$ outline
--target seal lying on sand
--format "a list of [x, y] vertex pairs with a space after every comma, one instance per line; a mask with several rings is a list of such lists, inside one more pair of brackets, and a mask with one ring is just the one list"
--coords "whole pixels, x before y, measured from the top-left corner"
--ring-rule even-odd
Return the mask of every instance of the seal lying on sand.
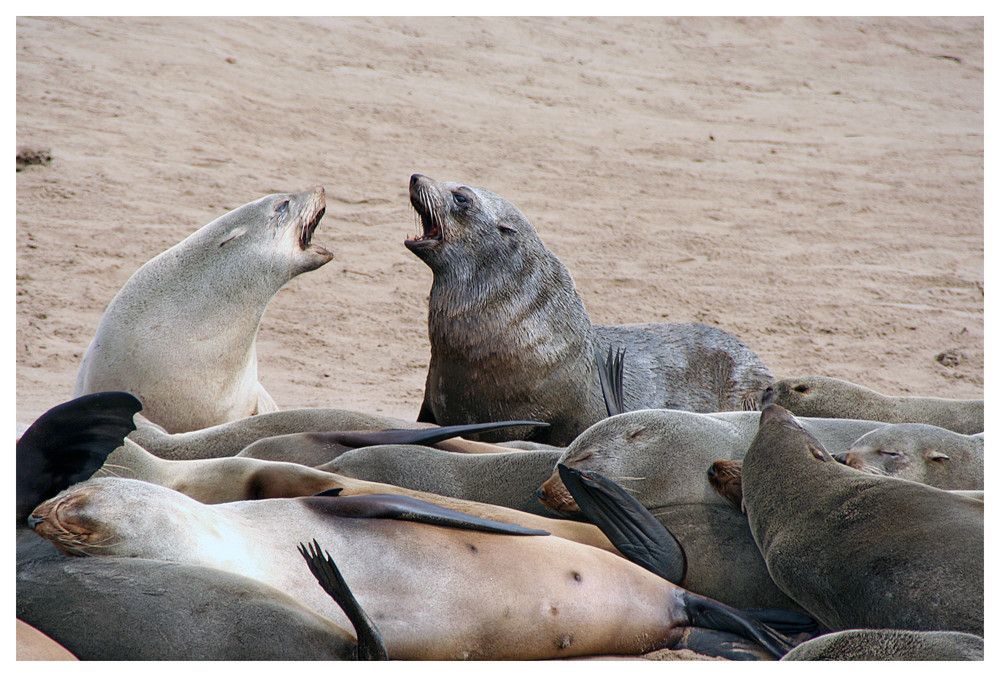
[[980, 490], [984, 488], [984, 435], [962, 435], [935, 426], [920, 424], [893, 424], [870, 432], [858, 439], [846, 453], [834, 455], [838, 461], [858, 470], [915, 481], [942, 489]]
[[771, 404], [778, 404], [796, 416], [824, 418], [846, 418], [874, 420], [890, 423], [925, 423], [968, 435], [984, 432], [984, 401], [905, 396], [899, 397], [886, 396], [859, 385], [837, 379], [819, 376], [807, 376], [779, 380], [756, 395], [760, 410]]
[[135, 480], [100, 478], [75, 486], [38, 507], [30, 517], [35, 529], [68, 554], [142, 557], [210, 566], [252, 577], [285, 591], [344, 628], [344, 616], [315, 581], [296, 551], [297, 544], [315, 539], [333, 556], [361, 606], [375, 619], [392, 659], [524, 659], [642, 652], [674, 643], [684, 627], [691, 625], [728, 630], [752, 638], [777, 656], [791, 648], [787, 641], [748, 615], [686, 591], [617, 556], [601, 550], [512, 525], [480, 520], [401, 497], [308, 498], [239, 502], [207, 507], [166, 488]]
[[310, 241], [325, 210], [325, 196], [321, 186], [301, 193], [270, 195], [226, 213], [145, 264], [129, 279], [107, 307], [81, 365], [74, 390], [74, 396], [105, 390], [124, 390], [142, 400], [146, 417], [173, 433], [199, 429], [276, 409], [274, 402], [257, 380], [256, 334], [267, 304], [283, 285], [297, 275], [320, 267], [332, 258], [332, 253]]
[[[600, 421], [578, 437], [557, 461], [577, 470], [596, 471], [625, 486], [681, 542], [689, 561], [686, 588], [741, 608], [801, 609], [772, 582], [743, 515], [733, 512], [726, 500], [717, 495], [708, 482], [706, 471], [715, 459], [741, 459], [756, 432], [759, 416], [754, 412], [723, 412], [704, 414], [671, 410], [633, 411]], [[874, 422], [811, 418], [803, 423], [836, 449], [845, 450], [858, 436], [884, 424]], [[556, 471], [538, 489], [540, 504], [565, 516], [578, 516], [578, 507]]]
[[743, 500], [753, 536], [777, 585], [831, 630], [858, 628], [891, 628], [917, 630], [951, 630], [983, 635], [984, 562], [984, 503], [917, 483], [862, 473], [835, 462], [820, 442], [801, 427], [785, 409], [773, 404], [761, 414], [759, 431], [743, 460]]
[[410, 201], [422, 220], [423, 232], [404, 244], [433, 270], [434, 278], [430, 293], [428, 322], [431, 354], [424, 399], [418, 419], [442, 425], [520, 419], [547, 421], [550, 429], [501, 433], [482, 438], [492, 442], [524, 437], [563, 446], [607, 414], [594, 354], [604, 354], [613, 346], [625, 346], [624, 378], [628, 385], [624, 403], [625, 409], [670, 408], [704, 412], [743, 409], [754, 393], [774, 381], [766, 367], [743, 342], [722, 330], [697, 324], [642, 324], [615, 326], [593, 326], [567, 270], [542, 244], [528, 220], [510, 202], [485, 190], [413, 175], [410, 181]]
[[781, 659], [787, 661], [821, 660], [830, 661], [856, 660], [861, 661], [982, 661], [984, 657], [984, 638], [972, 634], [949, 631], [918, 631], [887, 629], [859, 629], [841, 631], [820, 636], [800, 644]]

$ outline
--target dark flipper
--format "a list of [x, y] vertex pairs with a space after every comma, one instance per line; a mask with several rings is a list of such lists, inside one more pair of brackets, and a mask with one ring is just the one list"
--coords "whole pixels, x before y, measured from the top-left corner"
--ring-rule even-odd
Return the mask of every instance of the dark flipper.
[[302, 501], [317, 513], [334, 517], [392, 519], [416, 522], [498, 534], [530, 536], [549, 535], [547, 531], [477, 517], [439, 506], [409, 496], [382, 494], [368, 494], [353, 496], [316, 496], [297, 499]]
[[419, 422], [437, 424], [437, 421], [432, 409], [425, 396], [416, 420]]
[[717, 601], [683, 590], [682, 595], [686, 608], [690, 625], [713, 630], [719, 630], [736, 634], [754, 640], [774, 656], [780, 658], [794, 646], [788, 639], [747, 613], [743, 612]]
[[803, 633], [813, 636], [820, 630], [817, 621], [808, 615], [793, 611], [778, 609], [762, 609], [760, 610], [746, 610], [745, 612], [771, 628], [785, 635], [790, 637]]
[[343, 610], [355, 628], [357, 639], [357, 660], [388, 660], [386, 647], [378, 630], [367, 614], [361, 607], [328, 552], [322, 551], [316, 539], [307, 546], [301, 542], [297, 548], [308, 564], [310, 570], [323, 588]]
[[625, 413], [623, 383], [623, 362], [626, 348], [619, 348], [616, 352], [613, 347], [609, 347], [607, 359], [603, 358], [598, 348], [595, 353], [599, 377], [607, 411], [609, 416]]
[[356, 448], [369, 446], [395, 444], [408, 444], [429, 446], [441, 441], [468, 434], [487, 432], [517, 426], [548, 426], [548, 423], [529, 421], [507, 421], [500, 422], [447, 426], [434, 428], [412, 429], [391, 429], [379, 431], [354, 431], [325, 433], [331, 440], [348, 447]]
[[129, 393], [113, 391], [89, 394], [59, 405], [45, 412], [23, 434], [16, 446], [17, 506], [18, 519], [25, 517], [39, 504], [72, 485], [90, 478], [104, 463], [108, 455], [123, 443], [123, 438], [136, 428], [132, 416], [142, 408], [140, 401]]
[[573, 469], [560, 463], [557, 467], [562, 480], [585, 516], [599, 528], [626, 558], [673, 583], [680, 585], [686, 573], [686, 557], [682, 547], [672, 534], [637, 500], [617, 484], [598, 473]]
[[723, 631], [694, 627], [687, 627], [684, 631], [680, 639], [669, 648], [673, 650], [687, 649], [702, 655], [723, 658], [734, 661], [769, 661], [774, 659], [770, 652], [765, 650], [758, 643], [735, 634]]

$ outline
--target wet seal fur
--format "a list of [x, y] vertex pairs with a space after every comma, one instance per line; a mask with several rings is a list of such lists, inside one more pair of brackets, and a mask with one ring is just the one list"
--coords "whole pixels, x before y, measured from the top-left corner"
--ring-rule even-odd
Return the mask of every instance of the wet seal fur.
[[866, 474], [836, 463], [820, 442], [801, 427], [790, 413], [774, 404], [760, 414], [760, 429], [743, 460], [743, 499], [753, 537], [765, 559], [772, 578], [782, 590], [831, 630], [858, 628], [888, 628], [918, 630], [951, 630], [983, 635], [984, 564], [984, 503], [914, 482]]
[[325, 210], [325, 196], [321, 186], [299, 193], [266, 196], [223, 215], [140, 267], [117, 293], [105, 311], [77, 375], [74, 396], [111, 389], [130, 392], [143, 402], [145, 416], [172, 433], [204, 428], [278, 408], [257, 379], [256, 334], [266, 306], [281, 287], [297, 275], [320, 267], [332, 258], [332, 253], [310, 241]]
[[984, 401], [904, 396], [887, 396], [862, 386], [838, 379], [819, 376], [807, 376], [780, 380], [761, 391], [756, 397], [760, 410], [771, 404], [778, 404], [796, 416], [823, 418], [845, 418], [874, 420], [890, 423], [921, 423], [936, 426], [968, 435], [984, 432]]
[[[443, 515], [439, 508], [393, 496], [389, 508], [382, 497], [277, 499], [206, 506], [163, 487], [133, 480], [102, 478], [79, 484], [38, 507], [32, 515], [35, 529], [68, 554], [142, 557], [212, 567], [251, 577], [285, 591], [342, 627], [347, 622], [341, 610], [317, 584], [294, 548], [315, 538], [332, 554], [361, 606], [375, 619], [392, 659], [526, 659], [580, 655], [641, 653], [677, 642], [686, 626], [718, 628], [752, 637], [777, 656], [791, 648], [787, 640], [746, 614], [688, 592], [613, 554], [500, 522], [487, 525], [494, 533], [470, 530], [467, 515]], [[422, 522], [427, 513], [435, 523]], [[441, 528], [447, 523], [465, 528]]]
[[984, 434], [964, 435], [934, 426], [922, 424], [892, 424], [868, 433], [858, 439], [846, 453], [834, 455], [838, 461], [858, 470], [875, 474], [886, 475], [918, 482], [946, 490], [984, 490]]
[[[431, 356], [419, 420], [446, 425], [487, 421], [526, 419], [550, 422], [550, 429], [519, 432], [527, 438], [563, 446], [607, 414], [594, 355], [606, 353], [612, 345], [625, 347], [624, 380], [628, 383], [624, 404], [627, 409], [662, 407], [704, 412], [745, 409], [753, 394], [773, 381], [769, 370], [743, 342], [722, 330], [698, 324], [639, 324], [616, 326], [593, 326], [566, 268], [544, 246], [527, 219], [512, 203], [488, 191], [456, 183], [438, 182], [415, 173], [410, 179], [410, 199], [422, 222], [423, 232], [404, 244], [433, 270], [428, 319]], [[517, 431], [482, 438], [492, 442], [518, 438]]]

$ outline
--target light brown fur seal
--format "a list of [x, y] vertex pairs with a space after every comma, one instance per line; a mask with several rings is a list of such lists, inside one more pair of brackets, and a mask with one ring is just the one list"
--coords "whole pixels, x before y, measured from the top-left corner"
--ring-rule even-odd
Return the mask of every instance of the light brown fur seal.
[[743, 460], [743, 501], [753, 535], [775, 583], [829, 629], [886, 628], [917, 630], [951, 630], [983, 635], [984, 564], [984, 503], [914, 482], [858, 472], [834, 461], [820, 442], [802, 428], [786, 410], [773, 404], [760, 415], [760, 429]]
[[410, 199], [422, 222], [423, 232], [404, 244], [433, 270], [434, 277], [429, 299], [428, 326], [431, 354], [423, 404], [417, 420], [445, 425], [500, 420], [533, 420], [551, 423], [551, 428], [500, 433], [482, 439], [497, 441], [524, 438], [560, 445], [569, 444], [578, 434], [608, 414], [594, 358], [614, 346], [625, 346], [625, 409], [672, 408], [703, 412], [744, 409], [754, 393], [773, 381], [768, 369], [743, 342], [722, 330], [698, 324], [637, 324], [617, 326], [593, 326], [566, 268], [545, 248], [529, 221], [512, 203], [488, 191], [456, 183], [438, 182], [415, 173], [410, 179]]
[[819, 376], [806, 376], [779, 380], [757, 394], [759, 409], [773, 403], [781, 406], [796, 416], [824, 418], [844, 418], [874, 420], [889, 423], [922, 423], [936, 426], [967, 435], [984, 432], [984, 401], [904, 396], [897, 397], [883, 395], [865, 387], [837, 379]]
[[142, 400], [145, 417], [175, 433], [205, 428], [278, 408], [257, 378], [256, 334], [266, 306], [281, 287], [297, 275], [320, 267], [332, 258], [332, 253], [310, 241], [325, 210], [324, 189], [317, 187], [301, 193], [269, 195], [223, 215], [140, 267], [107, 306], [78, 373], [73, 396], [114, 389], [129, 392]]
[[893, 424], [863, 435], [845, 453], [834, 455], [838, 461], [858, 470], [910, 480], [947, 490], [984, 490], [984, 435], [963, 435], [934, 426], [922, 424]]
[[601, 654], [635, 654], [674, 644], [689, 625], [717, 628], [721, 613], [724, 629], [745, 633], [779, 656], [790, 648], [787, 641], [747, 615], [683, 590], [638, 566], [604, 551], [507, 524], [479, 523], [470, 531], [470, 518], [403, 497], [305, 498], [239, 502], [206, 506], [163, 487], [127, 479], [99, 478], [77, 485], [36, 508], [29, 523], [65, 553], [138, 557], [209, 566], [251, 577], [284, 591], [343, 627], [343, 614], [316, 582], [296, 551], [297, 544], [315, 541], [332, 554], [356, 598], [379, 628], [391, 659], [529, 659]]

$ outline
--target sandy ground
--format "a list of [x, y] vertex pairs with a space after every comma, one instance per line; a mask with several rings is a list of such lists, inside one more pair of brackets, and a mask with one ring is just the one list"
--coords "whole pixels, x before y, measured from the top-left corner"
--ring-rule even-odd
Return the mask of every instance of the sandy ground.
[[982, 19], [535, 19], [423, 18], [209, 19], [23, 18], [17, 20], [17, 144], [51, 152], [51, 161], [17, 173], [16, 388], [18, 421], [27, 421], [71, 396], [77, 368], [108, 301], [142, 263], [224, 212], [265, 194], [325, 185], [329, 206], [315, 239], [336, 253], [329, 265], [293, 280], [270, 304], [259, 334], [260, 379], [281, 407], [337, 407], [414, 418], [419, 407], [429, 354], [425, 307], [432, 274], [401, 242], [418, 229], [407, 196], [408, 176], [415, 172], [485, 187], [516, 203], [571, 272], [594, 322], [693, 321], [718, 326], [743, 338], [779, 377], [812, 373], [848, 379], [886, 393], [982, 398], [984, 385], [984, 38]]

